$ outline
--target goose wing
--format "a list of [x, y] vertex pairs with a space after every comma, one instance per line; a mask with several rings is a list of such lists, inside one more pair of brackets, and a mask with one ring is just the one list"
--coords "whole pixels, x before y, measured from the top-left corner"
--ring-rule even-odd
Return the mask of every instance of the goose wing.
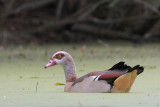
[[124, 62], [120, 62], [116, 64], [111, 68], [107, 70], [101, 71], [92, 72], [85, 75], [77, 79], [72, 85], [73, 86], [78, 83], [84, 80], [84, 79], [92, 76], [93, 78], [93, 80], [104, 80], [108, 82], [109, 84], [113, 85], [114, 80], [118, 78], [120, 76], [126, 73], [127, 73], [128, 69], [132, 68], [131, 67], [124, 64]]

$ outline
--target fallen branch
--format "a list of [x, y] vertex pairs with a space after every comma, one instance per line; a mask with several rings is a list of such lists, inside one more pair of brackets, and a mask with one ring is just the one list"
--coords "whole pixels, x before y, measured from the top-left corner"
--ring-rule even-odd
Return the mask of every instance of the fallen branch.
[[119, 39], [118, 38], [127, 39], [130, 40], [128, 39], [136, 40], [140, 38], [141, 36], [142, 35], [131, 34], [130, 32], [126, 32], [116, 31], [108, 29], [108, 30], [105, 28], [101, 28], [94, 26], [83, 24], [77, 24], [73, 26], [72, 29], [73, 30], [83, 32], [92, 34], [97, 35], [105, 35], [106, 39], [107, 37], [110, 38], [115, 38]]
[[148, 16], [144, 15], [146, 16], [142, 15], [140, 16], [133, 16], [124, 18], [110, 19], [104, 20], [92, 17], [93, 18], [88, 18], [88, 21], [92, 22], [96, 24], [102, 24], [103, 25], [108, 24], [119, 23], [120, 22], [131, 21], [139, 19], [155, 19], [160, 18], [160, 16], [154, 15], [150, 16], [146, 15]]
[[[72, 25], [82, 22], [91, 22], [95, 24], [102, 25], [117, 23], [121, 22], [130, 21], [136, 20], [139, 19], [152, 19], [159, 18], [159, 16], [155, 15], [151, 16], [137, 16], [125, 18], [116, 19], [108, 20], [103, 20], [96, 18], [86, 18], [82, 20], [72, 19], [65, 19], [57, 21], [49, 20], [51, 21], [47, 20], [42, 20], [44, 19], [39, 20], [39, 21], [44, 23], [45, 24], [41, 27], [40, 31], [44, 31], [51, 28], [52, 29], [54, 30], [61, 29], [65, 26], [68, 25]], [[39, 32], [38, 28], [35, 32]], [[36, 20], [38, 21], [38, 19]]]
[[160, 13], [158, 9], [159, 5], [156, 9], [156, 7], [151, 5], [148, 3], [144, 1], [139, 0], [135, 0], [136, 2], [142, 4], [146, 7], [153, 11], [154, 12], [158, 15], [160, 16]]

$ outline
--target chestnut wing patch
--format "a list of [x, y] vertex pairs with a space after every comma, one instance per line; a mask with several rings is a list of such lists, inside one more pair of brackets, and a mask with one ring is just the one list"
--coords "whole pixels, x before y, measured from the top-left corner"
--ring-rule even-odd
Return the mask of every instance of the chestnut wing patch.
[[78, 83], [82, 81], [86, 78], [92, 76], [99, 76], [99, 74], [101, 78], [100, 79], [100, 80], [104, 80], [108, 79], [107, 80], [115, 78], [113, 77], [118, 77], [121, 73], [121, 76], [123, 72], [120, 72], [120, 74], [116, 73], [118, 72], [113, 73], [110, 71], [99, 71], [95, 72], [92, 72], [85, 75], [81, 77], [76, 80], [75, 81], [72, 85], [73, 86]]
[[72, 85], [73, 86], [78, 83], [82, 81], [86, 78], [92, 76], [101, 75], [106, 73], [108, 71], [95, 71], [97, 72], [92, 72], [85, 75], [81, 77], [76, 80], [75, 81]]
[[119, 77], [125, 73], [122, 72], [114, 72], [112, 73], [104, 74], [99, 77], [98, 80], [103, 80], [108, 81], [106, 82], [112, 86], [113, 86], [115, 80]]
[[99, 77], [99, 79], [109, 79], [121, 76], [123, 73], [121, 72], [116, 72], [114, 73], [104, 74]]
[[97, 77], [99, 81], [100, 80], [104, 80], [108, 82], [109, 84], [113, 85], [114, 81], [120, 76], [124, 74], [126, 72], [119, 72], [113, 71], [115, 72], [111, 71], [98, 71], [96, 72], [92, 72], [85, 75], [81, 77], [76, 80], [75, 81], [72, 85], [73, 86], [78, 83], [82, 81], [86, 78], [92, 76], [98, 76], [94, 79], [95, 81]]

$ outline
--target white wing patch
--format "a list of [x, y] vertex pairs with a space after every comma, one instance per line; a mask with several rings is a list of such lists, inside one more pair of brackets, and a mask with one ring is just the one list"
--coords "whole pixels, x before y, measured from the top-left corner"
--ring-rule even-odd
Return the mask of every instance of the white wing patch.
[[98, 80], [101, 75], [97, 75], [95, 76], [90, 76], [92, 77], [94, 81], [98, 81]]

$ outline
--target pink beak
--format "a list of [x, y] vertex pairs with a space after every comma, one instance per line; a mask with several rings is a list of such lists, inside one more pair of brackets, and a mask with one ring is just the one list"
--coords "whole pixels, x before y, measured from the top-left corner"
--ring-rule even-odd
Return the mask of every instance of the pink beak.
[[56, 65], [56, 63], [53, 57], [49, 62], [44, 68], [46, 68]]

